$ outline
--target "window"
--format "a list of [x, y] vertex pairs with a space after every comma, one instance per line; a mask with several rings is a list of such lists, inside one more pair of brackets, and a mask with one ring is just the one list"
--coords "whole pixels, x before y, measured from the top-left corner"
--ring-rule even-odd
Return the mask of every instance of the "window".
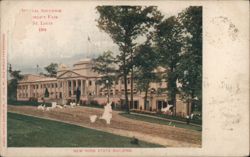
[[93, 85], [92, 84], [92, 81], [89, 81], [89, 86]]
[[127, 79], [127, 83], [130, 84], [130, 79]]
[[133, 104], [134, 105], [134, 109], [139, 109], [139, 101], [137, 100], [135, 100]]

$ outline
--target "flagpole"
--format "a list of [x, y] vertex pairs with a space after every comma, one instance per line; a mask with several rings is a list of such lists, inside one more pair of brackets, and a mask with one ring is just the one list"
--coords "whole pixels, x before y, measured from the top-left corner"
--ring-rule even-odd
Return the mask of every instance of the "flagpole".
[[88, 44], [88, 47], [87, 58], [90, 58], [90, 47], [91, 41], [89, 35], [88, 36], [87, 40]]

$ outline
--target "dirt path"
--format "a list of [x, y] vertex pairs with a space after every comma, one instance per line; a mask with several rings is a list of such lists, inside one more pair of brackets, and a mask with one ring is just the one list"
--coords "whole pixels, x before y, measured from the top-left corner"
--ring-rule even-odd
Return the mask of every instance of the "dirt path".
[[134, 136], [140, 140], [163, 145], [169, 147], [201, 147], [201, 132], [180, 128], [170, 126], [151, 123], [130, 119], [119, 115], [119, 112], [115, 111], [112, 112], [112, 116], [111, 124], [107, 125], [105, 121], [98, 119], [95, 123], [91, 123], [89, 117], [91, 115], [96, 115], [99, 117], [103, 113], [103, 109], [84, 107], [67, 108], [59, 109], [57, 108], [52, 111], [43, 111], [39, 110], [35, 107], [29, 106], [16, 106], [8, 105], [8, 111], [11, 112], [19, 113], [49, 119], [60, 121], [98, 130], [109, 132], [114, 134], [119, 135], [130, 137]]

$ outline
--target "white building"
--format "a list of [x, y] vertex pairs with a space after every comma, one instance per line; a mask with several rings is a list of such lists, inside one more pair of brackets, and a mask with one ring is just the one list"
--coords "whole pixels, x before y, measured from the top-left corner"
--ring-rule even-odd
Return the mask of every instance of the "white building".
[[[60, 65], [58, 71], [56, 78], [52, 78], [38, 75], [28, 74], [24, 76], [23, 80], [19, 81], [17, 91], [17, 99], [20, 101], [35, 100], [42, 101], [43, 98], [47, 101], [56, 101], [59, 103], [68, 103], [76, 100], [76, 91], [78, 87], [81, 92], [80, 100], [80, 104], [84, 105], [84, 104], [96, 102], [100, 104], [106, 104], [107, 100], [108, 93], [108, 89], [104, 88], [104, 86], [96, 83], [101, 76], [97, 73], [92, 70], [93, 61], [89, 59], [85, 59], [74, 64], [72, 69], [71, 69], [64, 65]], [[167, 103], [167, 97], [166, 93], [157, 94], [157, 89], [162, 88], [166, 88], [167, 85], [165, 81], [158, 83], [151, 83], [150, 88], [147, 99], [148, 103], [144, 104], [144, 99], [145, 93], [141, 92], [136, 89], [136, 83], [134, 83], [134, 87], [133, 91], [134, 95], [133, 98], [134, 102], [130, 109], [141, 110], [145, 110], [155, 112], [160, 111], [162, 107], [166, 107]], [[109, 90], [109, 95], [110, 101], [119, 106], [124, 104], [125, 97], [124, 94], [124, 81], [120, 79], [115, 81], [112, 86]], [[187, 112], [187, 104], [182, 102], [181, 100], [177, 99], [176, 107], [176, 111], [177, 115], [186, 116]], [[131, 91], [130, 86], [130, 80], [128, 77], [128, 86], [129, 100]], [[155, 71], [159, 73], [164, 72], [164, 68], [159, 68]], [[46, 87], [49, 94], [49, 98], [45, 98], [45, 93]]]

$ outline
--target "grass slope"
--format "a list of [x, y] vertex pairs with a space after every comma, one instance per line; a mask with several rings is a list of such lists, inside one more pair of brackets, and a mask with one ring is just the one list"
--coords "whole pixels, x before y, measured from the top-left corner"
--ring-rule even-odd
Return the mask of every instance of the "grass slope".
[[8, 147], [161, 147], [163, 146], [148, 143], [140, 141], [139, 144], [140, 145], [130, 144], [131, 138], [115, 135], [113, 134], [86, 128], [74, 125], [48, 120], [37, 118], [19, 114], [12, 113], [8, 113]]

